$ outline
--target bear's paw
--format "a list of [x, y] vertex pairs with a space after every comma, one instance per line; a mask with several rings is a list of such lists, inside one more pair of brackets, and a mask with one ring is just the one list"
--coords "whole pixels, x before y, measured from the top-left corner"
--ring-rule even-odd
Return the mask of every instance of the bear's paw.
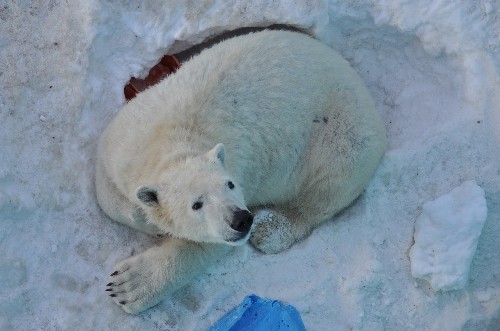
[[262, 210], [257, 212], [254, 218], [254, 228], [250, 237], [250, 241], [253, 246], [260, 251], [266, 254], [276, 254], [290, 247], [295, 241], [290, 220], [284, 216], [274, 211], [266, 210]]
[[137, 314], [155, 305], [162, 300], [169, 290], [169, 284], [173, 282], [167, 278], [173, 273], [167, 271], [172, 268], [171, 264], [172, 260], [162, 252], [153, 248], [143, 253], [129, 258], [123, 261], [116, 266], [114, 271], [109, 278], [106, 290], [112, 298], [115, 303], [128, 313], [133, 314]]

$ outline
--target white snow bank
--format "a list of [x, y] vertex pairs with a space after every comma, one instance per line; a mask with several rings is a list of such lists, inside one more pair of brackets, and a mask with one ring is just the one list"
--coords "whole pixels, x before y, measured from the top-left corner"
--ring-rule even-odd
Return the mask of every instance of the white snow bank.
[[[500, 25], [498, 1], [472, 0], [373, 1], [369, 0], [225, 0], [185, 1], [93, 0], [87, 1], [37, 0], [29, 1], [3, 1], [0, 10], [0, 256], [0, 330], [205, 330], [250, 293], [287, 302], [298, 308], [307, 330], [497, 330], [500, 323], [500, 132]], [[129, 77], [144, 74], [166, 52], [178, 52], [216, 33], [246, 26], [264, 26], [277, 23], [290, 24], [310, 31], [323, 42], [339, 51], [351, 64], [366, 83], [383, 118], [388, 134], [389, 150], [365, 193], [347, 210], [312, 233], [310, 237], [282, 254], [264, 257], [248, 246], [239, 248], [197, 278], [189, 286], [139, 316], [127, 316], [104, 292], [107, 277], [117, 262], [154, 244], [154, 240], [109, 220], [97, 207], [93, 185], [96, 145], [101, 132], [124, 104], [123, 87]], [[408, 253], [422, 203], [443, 194], [473, 177], [484, 190], [489, 212], [471, 264], [468, 283], [460, 291], [434, 292], [425, 282], [412, 278]]]
[[410, 251], [411, 269], [413, 277], [428, 280], [434, 290], [458, 290], [464, 288], [467, 281], [471, 262], [477, 247], [478, 240], [487, 217], [487, 208], [483, 190], [477, 185], [476, 181], [467, 181], [447, 194], [424, 204], [422, 213], [416, 221], [414, 237], [415, 242]]

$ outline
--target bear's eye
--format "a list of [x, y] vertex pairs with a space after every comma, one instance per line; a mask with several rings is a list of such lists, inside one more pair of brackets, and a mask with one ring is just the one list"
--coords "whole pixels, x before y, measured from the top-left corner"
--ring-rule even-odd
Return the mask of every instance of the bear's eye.
[[229, 181], [227, 184], [230, 190], [231, 188], [231, 190], [234, 189], [235, 186], [232, 181]]
[[193, 204], [192, 207], [193, 210], [198, 210], [202, 208], [203, 207], [203, 203], [201, 202], [197, 202]]

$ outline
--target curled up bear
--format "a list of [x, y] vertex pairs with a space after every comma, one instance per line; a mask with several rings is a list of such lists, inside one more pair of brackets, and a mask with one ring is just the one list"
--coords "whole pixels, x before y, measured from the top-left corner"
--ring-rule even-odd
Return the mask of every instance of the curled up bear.
[[368, 183], [384, 153], [386, 142], [384, 128], [369, 93], [358, 75], [338, 53], [309, 36], [295, 32], [266, 30], [226, 40], [204, 51], [184, 64], [176, 73], [140, 94], [120, 110], [104, 132], [99, 145], [96, 173], [96, 187], [98, 202], [108, 216], [139, 231], [154, 235], [164, 235], [161, 244], [120, 262], [110, 277], [107, 292], [126, 312], [134, 314], [149, 308], [184, 285], [233, 246], [249, 242], [258, 250], [267, 254], [280, 252], [306, 237], [314, 228], [346, 207], [360, 195]]

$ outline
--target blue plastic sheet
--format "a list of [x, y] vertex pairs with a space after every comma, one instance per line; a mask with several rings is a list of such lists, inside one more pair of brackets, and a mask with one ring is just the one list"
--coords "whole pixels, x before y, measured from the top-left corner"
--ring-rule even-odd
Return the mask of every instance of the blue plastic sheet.
[[298, 311], [293, 306], [285, 304], [275, 300], [264, 299], [254, 295], [250, 295], [245, 298], [241, 304], [229, 312], [224, 316], [213, 326], [208, 331], [271, 331], [275, 330], [294, 331], [306, 331]]

